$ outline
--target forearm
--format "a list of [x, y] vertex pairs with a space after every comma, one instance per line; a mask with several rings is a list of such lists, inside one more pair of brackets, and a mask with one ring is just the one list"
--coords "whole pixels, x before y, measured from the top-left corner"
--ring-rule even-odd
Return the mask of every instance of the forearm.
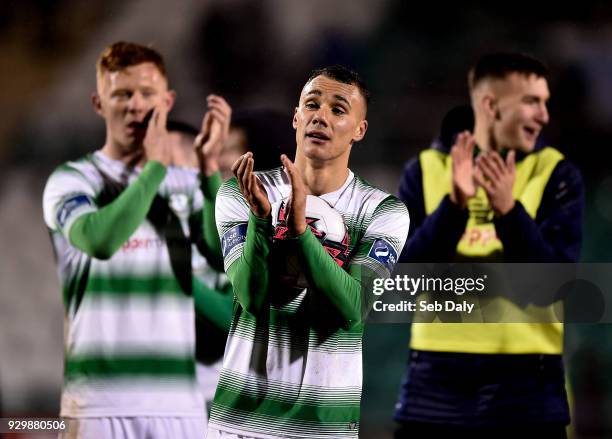
[[408, 239], [399, 260], [409, 262], [442, 262], [451, 261], [454, 257], [457, 245], [464, 232], [468, 219], [467, 209], [462, 209], [451, 202], [448, 196], [445, 196], [438, 207], [431, 215], [427, 216], [419, 226], [414, 228]]
[[69, 240], [73, 245], [89, 255], [101, 259], [108, 259], [119, 249], [136, 230], [146, 217], [158, 189], [166, 174], [166, 168], [160, 163], [156, 161], [150, 161], [146, 165], [138, 178], [112, 202], [98, 211], [86, 214], [76, 220], [69, 231]]
[[303, 262], [305, 274], [310, 284], [318, 291], [324, 294], [338, 311], [349, 327], [362, 321], [363, 311], [361, 280], [352, 276], [340, 267], [325, 250], [321, 244], [309, 229], [297, 238], [300, 258]]
[[196, 313], [202, 316], [211, 322], [221, 330], [228, 331], [231, 323], [233, 302], [233, 294], [224, 292], [209, 288], [203, 283], [196, 278], [193, 278], [193, 293], [195, 304]]
[[569, 262], [562, 257], [556, 250], [554, 246], [546, 240], [535, 220], [531, 218], [519, 201], [517, 201], [513, 209], [505, 215], [495, 219], [495, 225], [497, 234], [503, 245], [505, 262]]
[[495, 219], [495, 227], [498, 235], [503, 244], [506, 261], [523, 262], [575, 262], [579, 260], [582, 237], [582, 228], [584, 209], [584, 186], [580, 172], [572, 163], [564, 160], [559, 163], [553, 172], [543, 194], [535, 219], [528, 215], [523, 206], [517, 201], [515, 207], [508, 214]]
[[250, 213], [245, 242], [240, 257], [228, 267], [227, 274], [230, 280], [237, 298], [242, 307], [251, 314], [257, 314], [261, 309], [267, 297], [269, 278], [268, 258], [270, 251], [269, 240], [272, 234], [271, 218], [261, 219]]

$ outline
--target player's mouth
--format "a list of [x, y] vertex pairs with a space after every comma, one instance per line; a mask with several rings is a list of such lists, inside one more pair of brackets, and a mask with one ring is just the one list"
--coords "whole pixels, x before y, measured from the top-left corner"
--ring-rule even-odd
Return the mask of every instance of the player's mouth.
[[528, 139], [533, 140], [535, 140], [539, 134], [540, 130], [534, 127], [528, 126], [523, 126], [523, 131]]
[[315, 143], [319, 144], [323, 144], [325, 142], [330, 140], [330, 138], [328, 135], [321, 131], [315, 130], [314, 130], [306, 132], [305, 138], [308, 138]]
[[143, 121], [139, 122], [140, 121], [134, 121], [127, 124], [127, 128], [132, 131], [137, 131], [146, 130], [148, 124]]
[[150, 110], [143, 118], [142, 120], [133, 120], [127, 124], [128, 131], [133, 132], [146, 132], [150, 120], [152, 116], [153, 110]]

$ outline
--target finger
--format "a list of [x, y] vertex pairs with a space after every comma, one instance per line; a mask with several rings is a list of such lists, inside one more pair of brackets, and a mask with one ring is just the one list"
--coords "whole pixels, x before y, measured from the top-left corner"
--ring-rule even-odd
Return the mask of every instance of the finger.
[[513, 173], [515, 172], [515, 156], [516, 154], [514, 150], [511, 150], [508, 154], [506, 160], [506, 165], [509, 171]]
[[153, 108], [146, 128], [145, 139], [149, 140], [153, 137], [157, 137], [159, 132], [158, 127], [159, 111], [157, 108]]
[[207, 101], [208, 105], [219, 105], [227, 109], [231, 110], [231, 107], [223, 97], [218, 95], [212, 94], [207, 97]]
[[143, 124], [147, 126], [148, 127], [153, 117], [154, 111], [155, 113], [155, 108], [151, 108], [146, 114], [143, 120]]
[[460, 146], [456, 145], [451, 148], [451, 154], [452, 168], [455, 169], [459, 166], [462, 161], [462, 157], [461, 150]]
[[227, 102], [222, 98], [218, 97], [220, 98], [212, 99], [208, 99], [207, 102], [208, 108], [216, 108], [220, 110], [225, 113], [227, 113], [231, 112], [231, 108]]
[[254, 200], [256, 204], [262, 209], [262, 213], [266, 212], [270, 212], [271, 206], [268, 197], [267, 192], [265, 188], [259, 179], [258, 176], [253, 173], [250, 175], [252, 176], [253, 184], [252, 186], [254, 190], [253, 195]]
[[149, 122], [149, 127], [150, 127], [156, 130], [159, 125], [159, 108], [155, 107], [154, 109], [153, 107], [153, 112], [151, 118]]
[[506, 166], [500, 155], [495, 150], [490, 156], [492, 166], [496, 169], [500, 176], [504, 174], [506, 171]]
[[231, 169], [232, 173], [237, 176], [237, 171], [245, 157], [245, 155], [242, 155], [232, 164]]
[[475, 138], [470, 133], [468, 136], [466, 143], [466, 153], [468, 157], [472, 158], [476, 142]]
[[209, 108], [208, 113], [210, 113], [213, 120], [215, 120], [219, 122], [223, 125], [227, 125], [229, 123], [230, 117], [228, 114], [217, 108]]
[[487, 178], [491, 180], [499, 180], [500, 176], [499, 173], [494, 166], [491, 158], [487, 154], [479, 156], [478, 165], [481, 169]]
[[254, 174], [253, 174], [255, 178], [256, 184], [257, 190], [258, 188], [258, 193], [263, 195], [266, 199], [267, 201], [267, 192], [263, 184], [259, 178]]
[[492, 193], [493, 189], [492, 185], [491, 184], [483, 175], [480, 169], [474, 173], [474, 179], [479, 186], [483, 187], [483, 188], [487, 193], [488, 194]]
[[450, 149], [455, 148], [457, 148], [458, 149], [463, 142], [464, 134], [465, 136], [464, 132], [461, 132], [457, 134], [453, 147]]
[[161, 130], [165, 132], [166, 130], [168, 114], [168, 110], [169, 109], [164, 106], [160, 106], [162, 107], [159, 110], [159, 125], [158, 125]]
[[471, 143], [473, 142], [473, 137], [469, 131], [463, 131], [461, 134], [461, 141], [459, 145], [459, 151], [461, 159], [466, 160], [471, 159], [471, 155], [473, 150], [473, 146], [470, 150]]
[[245, 189], [243, 183], [244, 168], [246, 165], [246, 160], [247, 159], [244, 158], [240, 159], [238, 168], [234, 171], [234, 174], [236, 178], [240, 190], [243, 194], [245, 193]]
[[485, 168], [481, 163], [478, 167], [479, 170], [485, 181], [487, 181], [491, 186], [493, 188], [498, 180], [496, 180], [495, 175], [493, 175], [490, 169], [491, 168]]
[[244, 187], [243, 181], [246, 167], [247, 163], [248, 156], [245, 154], [241, 159], [238, 167], [236, 170], [235, 174], [242, 191], [243, 185]]
[[204, 134], [200, 133], [199, 133], [194, 140], [193, 146], [195, 150], [201, 149], [204, 144], [205, 144], [206, 140], [207, 137]]
[[451, 157], [452, 157], [454, 161], [459, 158], [460, 152], [460, 147], [456, 144], [452, 146], [450, 151], [451, 153]]
[[280, 159], [282, 163], [285, 167], [293, 165], [293, 163], [288, 157], [286, 154], [281, 154]]
[[281, 156], [281, 161], [285, 168], [290, 178], [292, 189], [294, 189], [302, 181], [299, 181], [299, 177], [297, 174], [297, 170], [293, 162], [283, 153]]
[[244, 189], [245, 189], [250, 197], [251, 193], [251, 179], [253, 167], [253, 160], [249, 155], [245, 160], [244, 165], [242, 171], [242, 181]]
[[257, 187], [255, 180], [255, 176], [253, 172], [254, 168], [254, 161], [252, 157], [248, 157], [246, 161], [245, 174], [245, 186], [249, 193], [253, 194]]
[[210, 129], [211, 119], [212, 118], [211, 114], [207, 111], [204, 116], [202, 120], [200, 133], [205, 137], [207, 137], [209, 133]]

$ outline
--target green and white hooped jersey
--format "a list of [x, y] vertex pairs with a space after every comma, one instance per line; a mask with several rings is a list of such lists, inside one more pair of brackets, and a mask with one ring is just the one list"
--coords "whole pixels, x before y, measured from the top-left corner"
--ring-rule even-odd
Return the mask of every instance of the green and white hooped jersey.
[[[75, 417], [114, 416], [203, 416], [203, 401], [195, 379], [194, 345], [195, 341], [193, 297], [182, 289], [172, 269], [167, 236], [162, 228], [159, 232], [150, 218], [156, 209], [171, 210], [185, 236], [189, 236], [188, 216], [202, 208], [203, 202], [197, 172], [170, 167], [158, 191], [165, 207], [152, 207], [149, 215], [132, 235], [110, 259], [102, 260], [91, 257], [71, 245], [68, 240], [70, 228], [79, 216], [99, 209], [109, 185], [133, 182], [140, 173], [97, 152], [76, 161], [63, 164], [49, 177], [43, 196], [44, 217], [51, 234], [64, 294], [65, 314], [65, 379], [61, 405], [61, 416]], [[186, 254], [187, 263], [190, 267], [191, 254]]]
[[[282, 300], [272, 300], [268, 311], [256, 317], [236, 305], [224, 357], [223, 366], [211, 412], [209, 427], [232, 433], [264, 438], [358, 438], [362, 374], [362, 346], [363, 322], [345, 330], [337, 322], [337, 314], [330, 309], [332, 305], [321, 298], [321, 293], [308, 289], [298, 290], [271, 282], [268, 294]], [[348, 263], [366, 266], [381, 276], [388, 277], [406, 240], [409, 218], [405, 205], [396, 198], [374, 187], [350, 172], [345, 184], [337, 191], [319, 196], [341, 213], [350, 236], [350, 254]], [[223, 250], [226, 271], [239, 257], [245, 244], [249, 209], [234, 179], [223, 184], [216, 199], [216, 219]], [[272, 203], [290, 196], [290, 181], [282, 168], [257, 173]], [[275, 251], [272, 243], [271, 254]]]

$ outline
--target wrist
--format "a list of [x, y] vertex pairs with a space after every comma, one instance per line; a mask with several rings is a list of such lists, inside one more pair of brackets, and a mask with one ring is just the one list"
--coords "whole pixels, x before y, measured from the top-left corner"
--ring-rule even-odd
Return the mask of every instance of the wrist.
[[294, 229], [291, 231], [293, 236], [296, 237], [298, 237], [302, 235], [306, 232], [307, 228], [306, 224], [302, 224], [304, 225], [299, 225], [291, 229]]
[[256, 218], [261, 219], [266, 219], [270, 218], [271, 211], [271, 207], [267, 209], [265, 208], [261, 208], [251, 207], [251, 211]]
[[459, 195], [457, 195], [456, 191], [451, 191], [449, 194], [449, 198], [452, 203], [458, 207], [464, 210], [467, 206], [467, 197]]
[[153, 154], [155, 155], [147, 155], [147, 161], [150, 162], [155, 162], [159, 163], [165, 167], [168, 167], [170, 164], [170, 156], [168, 155], [157, 155]]
[[151, 158], [149, 159], [148, 159], [144, 166], [152, 167], [165, 170], [169, 165], [168, 163], [164, 163], [160, 158]]
[[515, 206], [516, 202], [513, 198], [512, 200], [502, 205], [497, 207], [493, 207], [495, 215], [499, 217], [504, 216], [510, 212]]
[[204, 158], [203, 163], [201, 166], [201, 170], [202, 174], [208, 177], [209, 177], [214, 174], [220, 170], [220, 168], [216, 159], [206, 158]]

